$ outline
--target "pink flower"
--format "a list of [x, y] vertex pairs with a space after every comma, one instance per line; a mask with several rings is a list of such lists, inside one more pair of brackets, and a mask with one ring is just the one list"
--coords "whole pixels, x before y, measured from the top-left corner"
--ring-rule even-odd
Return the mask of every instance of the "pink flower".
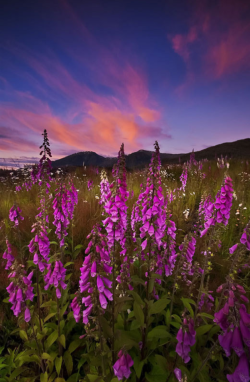
[[126, 356], [121, 349], [118, 354], [119, 359], [116, 362], [113, 366], [115, 376], [117, 376], [118, 380], [122, 380], [123, 378], [124, 377], [128, 379], [131, 373], [130, 367], [132, 367], [134, 363], [131, 357], [127, 352]]

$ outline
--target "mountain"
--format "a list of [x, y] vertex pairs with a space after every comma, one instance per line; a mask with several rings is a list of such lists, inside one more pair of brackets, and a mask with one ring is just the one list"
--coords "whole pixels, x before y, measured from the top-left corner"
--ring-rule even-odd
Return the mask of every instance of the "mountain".
[[[209, 160], [214, 159], [223, 155], [225, 158], [226, 154], [230, 158], [241, 158], [243, 159], [250, 158], [250, 138], [245, 138], [247, 139], [224, 143], [206, 148], [195, 152], [195, 159], [199, 160], [207, 158]], [[84, 166], [91, 166], [111, 168], [118, 159], [115, 157], [105, 157], [91, 151], [86, 151], [73, 154], [57, 160], [52, 161], [52, 167], [75, 166]], [[139, 151], [126, 155], [126, 165], [128, 169], [141, 168], [149, 164], [152, 155], [152, 151], [140, 150]], [[171, 154], [165, 153], [161, 153], [160, 156], [163, 164], [172, 163], [179, 163], [179, 158], [182, 163], [188, 161], [191, 153]]]

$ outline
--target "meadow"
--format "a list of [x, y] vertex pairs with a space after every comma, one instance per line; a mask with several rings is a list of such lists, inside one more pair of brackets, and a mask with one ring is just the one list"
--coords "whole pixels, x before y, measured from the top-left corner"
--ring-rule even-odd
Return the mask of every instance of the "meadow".
[[142, 170], [127, 171], [124, 144], [120, 147], [117, 163], [112, 170], [88, 167], [52, 169], [49, 139], [45, 129], [39, 165], [10, 172], [0, 171], [0, 382], [20, 381], [31, 382], [108, 382], [127, 381], [136, 382], [213, 381], [250, 382], [250, 308], [248, 299], [250, 295], [250, 166], [248, 161], [222, 157], [212, 161], [204, 160], [197, 162], [193, 152], [188, 162], [161, 166], [158, 145], [156, 141], [150, 165]]

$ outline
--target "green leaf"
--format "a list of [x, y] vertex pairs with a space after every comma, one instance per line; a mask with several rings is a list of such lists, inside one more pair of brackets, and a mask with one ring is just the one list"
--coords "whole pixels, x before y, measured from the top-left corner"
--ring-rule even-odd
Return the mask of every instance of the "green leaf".
[[55, 359], [55, 366], [58, 376], [59, 376], [61, 370], [62, 362], [62, 356], [58, 357]]
[[180, 317], [178, 315], [174, 314], [172, 314], [172, 316], [177, 322], [181, 323], [182, 322]]
[[78, 379], [79, 373], [74, 373], [74, 374], [70, 376], [67, 380], [67, 382], [78, 382]]
[[28, 341], [28, 337], [27, 334], [24, 330], [20, 330], [19, 332], [20, 338], [26, 341]]
[[140, 358], [138, 357], [134, 357], [133, 360], [134, 360], [134, 364], [133, 366], [135, 370], [137, 378], [140, 379], [142, 371], [144, 364], [148, 361], [146, 360], [140, 361]]
[[68, 376], [70, 376], [72, 372], [73, 368], [73, 359], [69, 351], [65, 351], [63, 358], [64, 358], [64, 361], [66, 368]]
[[165, 316], [165, 321], [167, 326], [171, 325], [170, 324], [171, 319], [170, 314], [170, 309], [168, 309]]
[[50, 244], [58, 245], [58, 243], [54, 241], [50, 241]]
[[149, 281], [149, 290], [148, 288], [149, 293], [152, 293], [153, 291], [155, 280], [156, 279], [151, 278]]
[[141, 307], [136, 300], [134, 303], [134, 310], [133, 308], [135, 316], [136, 319], [139, 323], [142, 328], [144, 325], [144, 316], [143, 311]]
[[45, 317], [44, 322], [44, 323], [50, 319], [52, 317], [56, 315], [56, 312], [52, 313], [51, 313]]
[[55, 382], [65, 382], [65, 379], [63, 378], [59, 378], [59, 377], [55, 379]]
[[135, 301], [140, 305], [144, 307], [145, 305], [146, 304], [142, 301], [141, 297], [134, 291], [132, 290], [127, 292], [129, 293], [127, 294], [131, 294], [134, 298]]
[[145, 373], [146, 379], [149, 382], [166, 382], [167, 378], [169, 373], [161, 369], [159, 369], [159, 367], [154, 365], [152, 371], [149, 373]]
[[56, 306], [56, 302], [51, 300], [50, 300], [46, 302], [44, 302], [41, 306], [41, 308], [48, 307], [50, 307], [54, 305], [55, 306]]
[[60, 318], [63, 316], [69, 304], [68, 302], [61, 308], [60, 313]]
[[167, 362], [166, 358], [161, 355], [156, 354], [155, 357], [155, 359], [157, 363], [162, 370], [166, 370], [167, 371], [168, 369]]
[[42, 359], [48, 360], [52, 362], [53, 362], [53, 357], [47, 353], [42, 353], [42, 357], [41, 355]]
[[66, 342], [65, 335], [63, 334], [61, 334], [59, 338], [58, 339], [58, 340], [60, 343], [65, 349], [66, 346]]
[[130, 327], [130, 330], [134, 330], [140, 328], [140, 324], [137, 320], [133, 320]]
[[69, 346], [68, 350], [70, 354], [76, 350], [82, 343], [83, 345], [83, 341], [81, 339], [77, 339], [77, 340], [72, 341]]
[[165, 329], [167, 329], [166, 326], [161, 325], [154, 328], [149, 332], [147, 337], [149, 340], [155, 338], [172, 338], [171, 334]]
[[18, 369], [17, 367], [11, 375], [10, 374], [9, 381], [17, 380], [16, 379], [16, 377], [20, 375], [20, 374], [26, 370], [28, 369], [24, 367], [18, 367]]
[[55, 331], [51, 333], [49, 337], [47, 339], [45, 343], [45, 345], [47, 349], [50, 348], [51, 345], [57, 340], [58, 336], [58, 332], [56, 329]]
[[41, 373], [40, 376], [40, 382], [47, 382], [48, 380], [48, 374], [46, 371], [45, 373]]
[[103, 377], [101, 377], [97, 375], [87, 374], [87, 376], [90, 382], [104, 382], [102, 378]]
[[83, 245], [82, 244], [79, 244], [73, 249], [76, 250], [83, 248]]
[[198, 316], [203, 317], [210, 319], [212, 319], [213, 321], [214, 317], [214, 316], [211, 315], [204, 312], [200, 313], [199, 312]]
[[56, 374], [56, 372], [53, 372], [50, 376], [48, 382], [55, 382]]
[[182, 325], [178, 322], [171, 322], [170, 324], [176, 328], [179, 329], [181, 326]]
[[74, 262], [67, 262], [64, 266], [64, 268], [68, 267], [70, 265], [74, 264]]
[[194, 318], [194, 312], [192, 307], [191, 306], [189, 301], [188, 300], [190, 299], [185, 298], [181, 298], [181, 300], [183, 303], [183, 304], [188, 310], [192, 318]]
[[138, 284], [145, 285], [145, 281], [142, 279], [138, 277], [140, 276], [136, 275], [132, 275], [134, 276], [131, 276], [131, 281], [132, 279], [133, 283]]
[[214, 325], [208, 324], [206, 325], [204, 325], [197, 328], [196, 331], [197, 336], [200, 336], [208, 332], [213, 326]]
[[187, 298], [184, 299], [191, 304], [194, 304], [192, 305], [196, 306], [196, 303], [193, 299]]
[[99, 319], [100, 324], [103, 332], [105, 336], [105, 338], [111, 338], [113, 334], [112, 331], [112, 329], [109, 322], [108, 322], [104, 316], [100, 316]]
[[161, 312], [163, 312], [163, 311], [166, 307], [170, 301], [170, 300], [165, 299], [161, 299], [157, 301], [156, 301], [150, 309], [149, 311], [149, 315], [153, 314], [157, 314]]

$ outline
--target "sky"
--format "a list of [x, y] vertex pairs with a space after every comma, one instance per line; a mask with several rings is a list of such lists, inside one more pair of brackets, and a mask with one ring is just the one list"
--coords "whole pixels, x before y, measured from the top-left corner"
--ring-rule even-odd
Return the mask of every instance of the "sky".
[[7, 162], [11, 159], [29, 163], [39, 158], [39, 147], [42, 143], [42, 133], [46, 128], [51, 145], [52, 161], [79, 151], [92, 151], [109, 156], [116, 155], [123, 142], [126, 154], [142, 149], [153, 150], [154, 141], [158, 140], [161, 152], [170, 153], [183, 153], [200, 150], [213, 145], [250, 137], [250, 2], [246, 0], [173, 0], [169, 1], [155, 0], [48, 0], [8, 0], [1, 5], [0, 20], [0, 162]]

